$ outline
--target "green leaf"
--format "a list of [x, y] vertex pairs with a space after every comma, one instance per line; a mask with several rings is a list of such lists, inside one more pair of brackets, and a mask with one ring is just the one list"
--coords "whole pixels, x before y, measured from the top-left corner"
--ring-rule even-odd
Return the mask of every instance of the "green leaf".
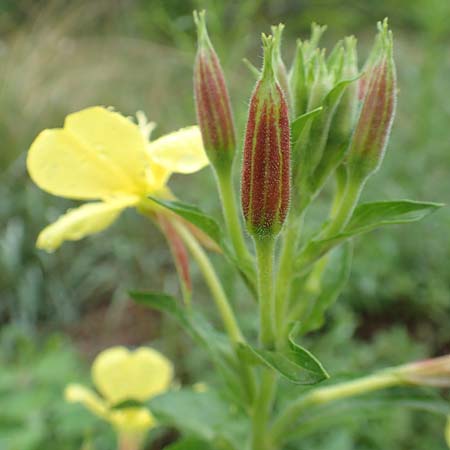
[[348, 239], [361, 234], [366, 233], [386, 225], [391, 225], [415, 222], [424, 218], [445, 205], [441, 203], [429, 202], [422, 202], [407, 200], [399, 200], [395, 201], [385, 201], [361, 204], [355, 210], [348, 224], [343, 231], [337, 235], [324, 239], [310, 241], [304, 250], [300, 253], [295, 264], [298, 270], [302, 270], [308, 267], [337, 245]]
[[219, 247], [223, 249], [224, 253], [227, 257], [237, 268], [250, 290], [254, 293], [256, 292], [256, 285], [255, 281], [256, 277], [253, 261], [245, 260], [241, 260], [235, 256], [225, 241], [223, 233], [219, 225], [214, 219], [203, 212], [195, 206], [176, 201], [163, 200], [153, 197], [149, 197], [157, 204], [168, 209], [186, 220], [196, 226], [212, 239]]
[[350, 274], [352, 262], [353, 246], [351, 242], [346, 242], [343, 246], [335, 250], [330, 254], [330, 258], [325, 262], [326, 266], [325, 272], [322, 280], [320, 284], [320, 292], [315, 299], [307, 317], [303, 323], [301, 328], [303, 333], [315, 330], [319, 328], [323, 325], [325, 312], [335, 302], [347, 283]]
[[255, 348], [247, 344], [241, 344], [240, 349], [244, 356], [250, 362], [256, 364], [262, 364], [274, 370], [286, 378], [293, 383], [303, 385], [309, 385], [316, 384], [328, 378], [329, 376], [319, 361], [307, 350], [296, 343], [293, 338], [293, 331], [289, 336], [289, 349], [282, 352]]
[[364, 233], [385, 225], [408, 223], [418, 221], [445, 205], [441, 203], [427, 202], [422, 202], [407, 200], [400, 200], [396, 201], [385, 201], [361, 204], [357, 207], [349, 223], [342, 234], [345, 235], [352, 235]]
[[318, 107], [318, 108], [301, 115], [291, 122], [291, 138], [294, 145], [299, 138], [303, 130], [307, 124], [319, 114], [321, 113], [323, 109], [322, 107]]
[[326, 108], [332, 107], [336, 105], [340, 100], [344, 92], [348, 85], [358, 80], [362, 76], [362, 72], [361, 74], [354, 78], [346, 80], [342, 80], [335, 85], [326, 96], [323, 102]]
[[223, 234], [219, 225], [214, 219], [203, 212], [198, 208], [196, 206], [176, 201], [163, 200], [155, 197], [150, 197], [150, 199], [159, 205], [168, 209], [196, 226], [204, 232], [215, 242], [220, 246], [222, 246], [222, 242]]
[[135, 302], [144, 306], [163, 312], [165, 312], [174, 317], [184, 328], [189, 328], [190, 324], [187, 318], [185, 311], [180, 306], [178, 301], [172, 296], [164, 293], [156, 292], [144, 292], [132, 291], [128, 293]]
[[217, 392], [211, 388], [204, 392], [197, 392], [191, 389], [184, 388], [177, 391], [172, 391], [152, 399], [149, 403], [149, 407], [159, 422], [175, 427], [181, 431], [195, 436], [208, 442], [215, 443], [214, 448], [233, 449], [240, 450], [248, 432], [247, 428], [248, 422], [241, 412], [234, 408], [230, 408], [230, 403]]
[[129, 294], [138, 304], [167, 313], [178, 321], [178, 322], [191, 337], [201, 346], [206, 349], [210, 358], [221, 372], [223, 377], [231, 391], [235, 395], [239, 398], [243, 398], [239, 382], [238, 383], [235, 367], [235, 360], [229, 340], [221, 333], [214, 329], [202, 315], [190, 308], [189, 310], [181, 306], [177, 300], [173, 297], [164, 293], [144, 292], [130, 292]]

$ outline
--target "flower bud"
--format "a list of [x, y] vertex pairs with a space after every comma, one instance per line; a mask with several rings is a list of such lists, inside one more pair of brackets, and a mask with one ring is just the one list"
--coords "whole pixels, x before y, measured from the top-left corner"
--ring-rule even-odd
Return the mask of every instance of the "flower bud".
[[417, 385], [439, 387], [450, 387], [450, 355], [446, 355], [441, 357], [424, 360], [398, 367], [395, 371], [395, 374], [399, 376], [399, 378], [405, 382]]
[[350, 170], [350, 175], [364, 180], [378, 169], [383, 159], [386, 146], [390, 133], [395, 112], [396, 100], [396, 74], [393, 53], [392, 33], [388, 30], [386, 20], [383, 24], [379, 24], [380, 35], [379, 33], [380, 45], [378, 55], [367, 81], [367, 89], [353, 136], [350, 145], [348, 160], [348, 166]]
[[326, 29], [326, 26], [319, 26], [313, 22], [311, 30], [311, 39], [305, 41], [297, 40], [297, 44], [296, 53], [290, 75], [290, 81], [294, 113], [296, 118], [297, 117], [307, 112], [307, 107], [310, 85], [312, 83], [313, 69], [311, 60], [316, 52], [317, 46], [322, 36]]
[[291, 102], [291, 98], [289, 82], [287, 70], [281, 55], [281, 47], [282, 35], [284, 28], [284, 24], [280, 24], [271, 28], [274, 40], [273, 62], [275, 69], [276, 78], [279, 84], [283, 91], [286, 100], [289, 105]]
[[273, 65], [273, 58], [274, 42], [272, 37], [263, 35], [264, 61], [261, 78], [257, 83], [251, 98], [244, 145], [242, 177], [242, 203], [245, 220], [249, 233], [255, 236], [274, 236], [279, 232], [286, 217], [289, 205], [290, 189], [290, 130], [287, 104], [281, 88], [276, 80]]
[[198, 39], [198, 48], [194, 68], [194, 88], [197, 116], [202, 135], [203, 143], [210, 162], [219, 170], [223, 167], [230, 167], [232, 162], [236, 144], [235, 131], [230, 101], [223, 72], [217, 55], [208, 36], [205, 20], [205, 11], [198, 13], [194, 11], [194, 19], [197, 27]]

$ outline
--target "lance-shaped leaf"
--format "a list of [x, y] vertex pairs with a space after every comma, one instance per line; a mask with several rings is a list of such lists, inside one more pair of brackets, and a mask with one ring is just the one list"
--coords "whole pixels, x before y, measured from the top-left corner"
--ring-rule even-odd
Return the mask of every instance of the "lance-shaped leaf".
[[236, 257], [225, 240], [225, 236], [221, 228], [215, 219], [205, 213], [195, 206], [177, 201], [164, 200], [153, 197], [150, 197], [154, 202], [178, 215], [196, 227], [208, 236], [219, 249], [221, 249], [234, 266], [235, 265], [252, 293], [256, 292], [255, 282], [256, 276], [253, 261]]
[[184, 203], [178, 201], [164, 200], [154, 197], [150, 197], [152, 201], [182, 217], [189, 222], [196, 226], [205, 233], [220, 247], [222, 247], [223, 233], [218, 224], [214, 219], [203, 212], [198, 208], [196, 206]]
[[298, 328], [294, 327], [289, 336], [288, 350], [284, 351], [272, 351], [256, 348], [246, 344], [242, 344], [240, 349], [244, 357], [254, 364], [262, 364], [274, 370], [286, 378], [293, 383], [301, 385], [311, 385], [316, 384], [328, 378], [329, 376], [318, 359], [307, 350], [302, 347], [295, 342], [294, 337]]
[[322, 106], [301, 115], [291, 122], [291, 137], [293, 145], [297, 142], [300, 137], [308, 122], [318, 116], [322, 112], [323, 108]]
[[361, 204], [355, 210], [349, 222], [343, 231], [337, 235], [321, 240], [313, 240], [302, 250], [295, 263], [297, 269], [302, 270], [309, 266], [337, 245], [350, 238], [376, 229], [386, 225], [400, 224], [414, 222], [418, 221], [444, 206], [444, 204], [432, 202], [422, 202], [407, 200], [399, 200], [395, 201], [385, 201]]

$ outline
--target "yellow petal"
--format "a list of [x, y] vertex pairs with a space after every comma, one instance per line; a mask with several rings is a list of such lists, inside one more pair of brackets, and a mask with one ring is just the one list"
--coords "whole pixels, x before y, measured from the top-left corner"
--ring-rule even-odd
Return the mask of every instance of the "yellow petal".
[[146, 156], [146, 142], [138, 126], [120, 114], [101, 107], [91, 107], [69, 115], [65, 121], [64, 128], [71, 132], [83, 143], [93, 149], [125, 176], [136, 188], [140, 193], [146, 187], [145, 178]]
[[133, 433], [146, 431], [155, 425], [156, 421], [148, 409], [139, 407], [137, 408], [128, 408], [113, 410], [111, 410], [108, 420], [120, 433]]
[[76, 199], [102, 199], [119, 194], [130, 194], [145, 195], [146, 191], [145, 173], [147, 166], [146, 143], [137, 126], [119, 114], [100, 107], [86, 109], [68, 116], [63, 129], [43, 130], [31, 145], [27, 160], [27, 165], [30, 176], [40, 188], [55, 195]]
[[52, 224], [46, 227], [39, 235], [37, 241], [36, 246], [49, 252], [53, 251], [61, 245], [64, 241], [71, 240], [78, 240], [88, 235], [96, 233], [101, 231], [108, 227], [117, 217], [123, 209], [140, 201], [138, 197], [125, 197], [107, 202], [88, 203], [77, 208], [70, 210], [59, 218]]
[[92, 377], [97, 388], [108, 401], [113, 404], [129, 399], [144, 401], [167, 390], [171, 382], [173, 374], [173, 368], [170, 361], [154, 349], [142, 347], [134, 351], [130, 351], [123, 347], [112, 347], [99, 354], [93, 364], [92, 369]]
[[191, 126], [163, 136], [152, 142], [148, 146], [148, 150], [150, 159], [171, 172], [186, 173], [192, 173], [198, 171], [209, 164], [203, 145], [200, 131], [197, 126]]
[[77, 384], [71, 384], [66, 387], [64, 394], [66, 401], [72, 403], [79, 403], [83, 404], [86, 408], [96, 415], [104, 419], [108, 419], [109, 411], [107, 406], [103, 400], [95, 393], [91, 390], [81, 385]]

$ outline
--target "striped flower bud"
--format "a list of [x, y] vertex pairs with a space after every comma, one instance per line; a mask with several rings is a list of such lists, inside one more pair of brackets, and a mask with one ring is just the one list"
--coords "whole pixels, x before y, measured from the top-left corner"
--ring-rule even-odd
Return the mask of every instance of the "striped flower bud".
[[290, 134], [288, 112], [288, 107], [283, 92], [276, 80], [273, 65], [273, 58], [274, 42], [272, 37], [263, 35], [264, 61], [261, 78], [257, 83], [251, 98], [244, 145], [242, 177], [242, 203], [244, 215], [248, 231], [254, 236], [274, 236], [279, 232], [286, 217], [289, 205], [290, 189]]
[[194, 19], [197, 27], [198, 39], [198, 48], [194, 68], [194, 88], [197, 116], [202, 135], [204, 147], [210, 161], [217, 170], [230, 167], [232, 162], [236, 143], [234, 125], [230, 101], [223, 72], [217, 55], [208, 36], [205, 19], [205, 10], [199, 13], [194, 12]]
[[372, 67], [367, 83], [367, 89], [353, 136], [351, 142], [348, 157], [348, 165], [351, 175], [364, 179], [376, 171], [382, 162], [390, 133], [395, 112], [397, 91], [396, 86], [396, 74], [393, 53], [392, 33], [388, 30], [386, 20], [383, 24], [379, 24], [379, 30], [380, 44], [378, 57]]

